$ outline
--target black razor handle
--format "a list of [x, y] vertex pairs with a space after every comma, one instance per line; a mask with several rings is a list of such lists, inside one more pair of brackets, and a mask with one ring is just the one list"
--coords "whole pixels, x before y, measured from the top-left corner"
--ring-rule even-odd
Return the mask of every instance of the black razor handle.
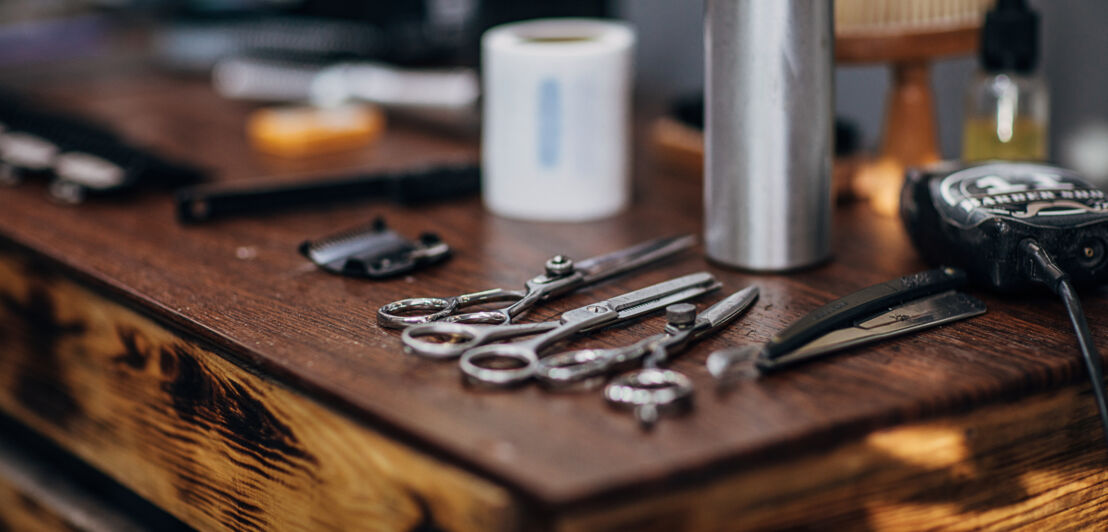
[[962, 270], [954, 268], [939, 268], [906, 276], [865, 288], [824, 305], [774, 335], [764, 347], [760, 357], [772, 359], [782, 356], [827, 333], [853, 324], [858, 320], [910, 301], [963, 286], [967, 281], [966, 275]]

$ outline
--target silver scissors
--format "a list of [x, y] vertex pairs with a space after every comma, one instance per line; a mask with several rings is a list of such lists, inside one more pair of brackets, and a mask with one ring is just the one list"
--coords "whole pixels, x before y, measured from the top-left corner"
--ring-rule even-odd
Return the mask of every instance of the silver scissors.
[[[463, 323], [506, 324], [541, 301], [551, 299], [575, 289], [660, 260], [692, 246], [696, 242], [692, 234], [651, 240], [622, 250], [576, 262], [562, 255], [554, 256], [546, 262], [544, 273], [527, 281], [524, 290], [492, 289], [450, 297], [425, 297], [400, 300], [382, 306], [377, 312], [378, 324], [383, 327], [400, 329], [436, 321]], [[462, 309], [482, 304], [508, 301], [507, 307], [475, 312], [459, 313]]]
[[683, 349], [696, 340], [721, 328], [747, 309], [758, 297], [758, 287], [751, 286], [732, 295], [693, 318], [694, 308], [674, 309], [665, 332], [671, 336], [655, 344], [650, 355], [646, 357], [643, 368], [616, 377], [604, 390], [605, 399], [613, 406], [631, 409], [642, 427], [647, 431], [652, 428], [662, 412], [687, 410], [691, 405], [693, 385], [690, 379], [680, 372], [659, 367], [672, 354]]
[[752, 285], [736, 292], [697, 315], [695, 306], [687, 303], [672, 304], [666, 308], [667, 325], [663, 332], [646, 338], [628, 346], [605, 349], [587, 349], [568, 351], [545, 357], [538, 362], [535, 377], [540, 383], [555, 389], [591, 389], [609, 374], [621, 368], [638, 363], [645, 359], [645, 367], [654, 367], [665, 362], [669, 356], [680, 352], [696, 341], [723, 328], [750, 307], [759, 295], [758, 287]]
[[[444, 350], [435, 351], [446, 346], [452, 352], [461, 352], [460, 368], [467, 382], [495, 387], [508, 386], [524, 382], [532, 376], [542, 353], [555, 344], [578, 333], [591, 331], [632, 319], [717, 289], [720, 285], [711, 273], [699, 272], [660, 283], [605, 300], [564, 312], [557, 321], [518, 325], [483, 325], [448, 323], [432, 323], [406, 329], [402, 337], [407, 351], [426, 355], [429, 349], [438, 357]], [[420, 336], [446, 336], [460, 339], [457, 344], [436, 344], [419, 339]], [[483, 345], [493, 341], [519, 336], [539, 334], [533, 338], [515, 343]]]
[[540, 360], [535, 377], [545, 384], [562, 389], [570, 387], [590, 387], [618, 367], [643, 360], [643, 369], [635, 370], [615, 378], [605, 389], [604, 394], [607, 401], [614, 406], [631, 409], [645, 430], [651, 428], [663, 411], [685, 409], [690, 405], [693, 389], [692, 381], [681, 372], [660, 368], [671, 356], [682, 351], [698, 340], [723, 328], [750, 307], [760, 294], [757, 286], [749, 286], [731, 295], [697, 315], [695, 306], [687, 303], [672, 304], [666, 308], [667, 324], [663, 332], [626, 347], [609, 349], [590, 349], [564, 352]]

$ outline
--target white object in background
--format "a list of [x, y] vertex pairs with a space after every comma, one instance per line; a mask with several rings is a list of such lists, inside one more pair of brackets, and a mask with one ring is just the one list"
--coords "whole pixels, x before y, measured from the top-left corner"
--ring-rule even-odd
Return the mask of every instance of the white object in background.
[[1080, 126], [1077, 130], [1066, 137], [1062, 145], [1060, 161], [1063, 165], [1080, 173], [1089, 181], [1100, 188], [1108, 188], [1108, 122], [1101, 120], [1094, 120]]
[[330, 106], [353, 100], [362, 100], [390, 107], [453, 110], [467, 110], [475, 108], [480, 95], [479, 81], [473, 70], [465, 68], [430, 70], [402, 69], [374, 63], [345, 63], [326, 68], [314, 79], [310, 89], [310, 99], [316, 104]]
[[218, 61], [212, 69], [212, 83], [216, 92], [225, 98], [273, 102], [302, 101], [308, 99], [313, 82], [322, 69], [315, 66], [298, 65], [288, 62], [248, 57], [236, 57], [232, 56]]
[[620, 22], [585, 19], [542, 19], [498, 26], [486, 32], [482, 38], [484, 99], [482, 161], [484, 204], [491, 212], [505, 217], [546, 221], [585, 221], [614, 215], [626, 207], [630, 199], [629, 158], [632, 55], [636, 37], [631, 26]]

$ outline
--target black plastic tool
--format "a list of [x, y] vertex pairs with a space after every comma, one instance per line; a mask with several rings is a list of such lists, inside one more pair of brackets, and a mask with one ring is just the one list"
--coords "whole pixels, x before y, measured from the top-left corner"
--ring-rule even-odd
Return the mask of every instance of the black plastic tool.
[[319, 240], [303, 242], [299, 248], [300, 253], [312, 260], [319, 267], [329, 272], [353, 277], [386, 278], [409, 272], [447, 259], [452, 251], [435, 233], [423, 233], [417, 241], [410, 241], [388, 228], [383, 218], [378, 217], [369, 225], [354, 228]]
[[739, 377], [753, 378], [799, 364], [836, 351], [917, 331], [982, 314], [986, 311], [985, 305], [976, 299], [955, 290], [966, 284], [966, 273], [956, 268], [946, 267], [914, 274], [864, 288], [818, 308], [776, 334], [763, 345], [747, 345], [715, 351], [707, 360], [708, 371], [725, 383]]
[[472, 164], [426, 167], [402, 171], [385, 172], [305, 180], [254, 180], [205, 185], [180, 190], [177, 194], [177, 214], [181, 223], [198, 223], [226, 216], [277, 211], [323, 204], [360, 200], [378, 199], [406, 205], [415, 205], [435, 201], [457, 199], [476, 194], [480, 189], [480, 167]]
[[1104, 192], [1091, 186], [1076, 173], [1057, 167], [1036, 164], [995, 162], [971, 167], [942, 166], [910, 172], [902, 194], [901, 215], [909, 234], [926, 259], [938, 263], [958, 265], [966, 269], [973, 283], [1001, 291], [1014, 292], [1044, 285], [1062, 298], [1075, 330], [1090, 378], [1107, 440], [1108, 436], [1108, 410], [1103, 381], [1102, 359], [1096, 350], [1073, 284], [1102, 284], [1108, 280], [1108, 203]]
[[860, 319], [889, 308], [926, 296], [959, 288], [966, 283], [965, 272], [951, 268], [940, 268], [906, 276], [862, 289], [830, 303], [810, 313], [775, 335], [764, 345], [763, 358], [773, 359], [791, 351], [812, 340], [832, 331], [852, 324]]
[[188, 163], [170, 159], [147, 148], [132, 143], [108, 127], [74, 114], [59, 112], [41, 106], [0, 89], [0, 184], [14, 186], [26, 179], [50, 179], [49, 194], [55, 199], [64, 203], [78, 204], [91, 196], [114, 196], [149, 188], [171, 189], [201, 181], [207, 176], [205, 171]]

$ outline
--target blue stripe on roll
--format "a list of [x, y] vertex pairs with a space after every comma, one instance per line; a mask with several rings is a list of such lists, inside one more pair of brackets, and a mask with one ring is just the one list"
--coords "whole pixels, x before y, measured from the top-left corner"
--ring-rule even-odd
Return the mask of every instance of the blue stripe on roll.
[[547, 78], [540, 82], [538, 87], [537, 126], [538, 158], [540, 167], [549, 169], [558, 166], [560, 158], [561, 101], [560, 86], [555, 79]]

